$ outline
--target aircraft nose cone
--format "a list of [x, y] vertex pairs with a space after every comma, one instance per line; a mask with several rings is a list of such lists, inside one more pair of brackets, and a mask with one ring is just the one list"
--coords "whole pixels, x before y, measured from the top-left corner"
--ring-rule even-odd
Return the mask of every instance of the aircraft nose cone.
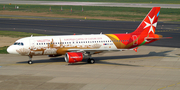
[[11, 52], [10, 45], [7, 49], [7, 52], [10, 53]]
[[9, 46], [7, 49], [7, 52], [10, 54], [18, 54], [13, 46]]

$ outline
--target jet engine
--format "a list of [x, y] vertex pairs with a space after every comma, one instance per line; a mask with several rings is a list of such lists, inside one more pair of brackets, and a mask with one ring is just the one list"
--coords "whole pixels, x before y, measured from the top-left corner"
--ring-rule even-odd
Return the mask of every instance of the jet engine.
[[82, 61], [84, 58], [83, 53], [79, 52], [67, 52], [65, 55], [65, 61], [68, 63], [74, 63]]

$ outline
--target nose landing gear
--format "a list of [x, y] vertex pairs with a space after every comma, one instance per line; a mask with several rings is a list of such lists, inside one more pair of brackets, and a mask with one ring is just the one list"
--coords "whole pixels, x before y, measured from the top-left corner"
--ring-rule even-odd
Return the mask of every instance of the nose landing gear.
[[32, 55], [30, 55], [29, 58], [28, 64], [31, 64], [29, 65], [33, 64], [32, 59]]

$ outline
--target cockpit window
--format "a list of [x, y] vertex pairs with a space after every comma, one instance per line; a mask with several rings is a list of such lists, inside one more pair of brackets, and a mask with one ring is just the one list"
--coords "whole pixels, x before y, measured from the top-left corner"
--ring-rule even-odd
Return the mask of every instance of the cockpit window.
[[25, 45], [21, 42], [15, 42], [14, 45], [24, 46], [22, 45]]
[[15, 42], [14, 45], [17, 45], [19, 43]]

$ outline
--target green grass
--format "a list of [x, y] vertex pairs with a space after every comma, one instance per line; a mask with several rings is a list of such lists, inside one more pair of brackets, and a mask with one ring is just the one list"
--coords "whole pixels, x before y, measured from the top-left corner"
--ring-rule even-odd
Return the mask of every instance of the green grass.
[[[68, 16], [76, 16], [87, 17], [88, 20], [88, 17], [95, 17], [91, 19], [99, 19], [96, 17], [101, 17], [114, 18], [128, 21], [132, 21], [136, 20], [141, 21], [146, 15], [150, 10], [152, 8], [143, 8], [119, 7], [112, 7], [94, 6], [85, 6], [83, 7], [84, 11], [82, 13], [82, 6], [67, 6], [63, 6], [63, 11], [61, 11], [61, 6], [55, 5], [51, 5], [51, 7], [52, 11], [49, 11], [50, 5], [17, 5], [20, 6], [20, 9], [14, 9], [14, 5], [6, 5], [6, 10], [11, 11], [21, 11], [25, 13], [26, 12], [45, 13], [53, 17], [53, 14], [57, 17], [61, 15]], [[165, 21], [180, 21], [180, 9], [176, 9], [162, 8], [161, 11], [160, 16], [160, 20], [161, 18]], [[71, 7], [72, 7], [73, 11], [74, 12], [70, 12]], [[0, 7], [4, 7], [3, 6], [1, 3]], [[3, 9], [1, 8], [0, 11], [3, 11]]]
[[13, 31], [0, 31], [0, 36], [4, 36], [13, 37], [28, 37], [32, 35], [35, 36], [46, 36], [44, 34], [40, 34], [32, 33], [21, 32]]
[[33, 1], [69, 1], [82, 2], [113, 2], [126, 3], [160, 3], [173, 4], [180, 4], [180, 0], [30, 0]]
[[5, 47], [0, 47], [0, 54], [8, 54], [7, 50], [8, 46], [3, 46]]

